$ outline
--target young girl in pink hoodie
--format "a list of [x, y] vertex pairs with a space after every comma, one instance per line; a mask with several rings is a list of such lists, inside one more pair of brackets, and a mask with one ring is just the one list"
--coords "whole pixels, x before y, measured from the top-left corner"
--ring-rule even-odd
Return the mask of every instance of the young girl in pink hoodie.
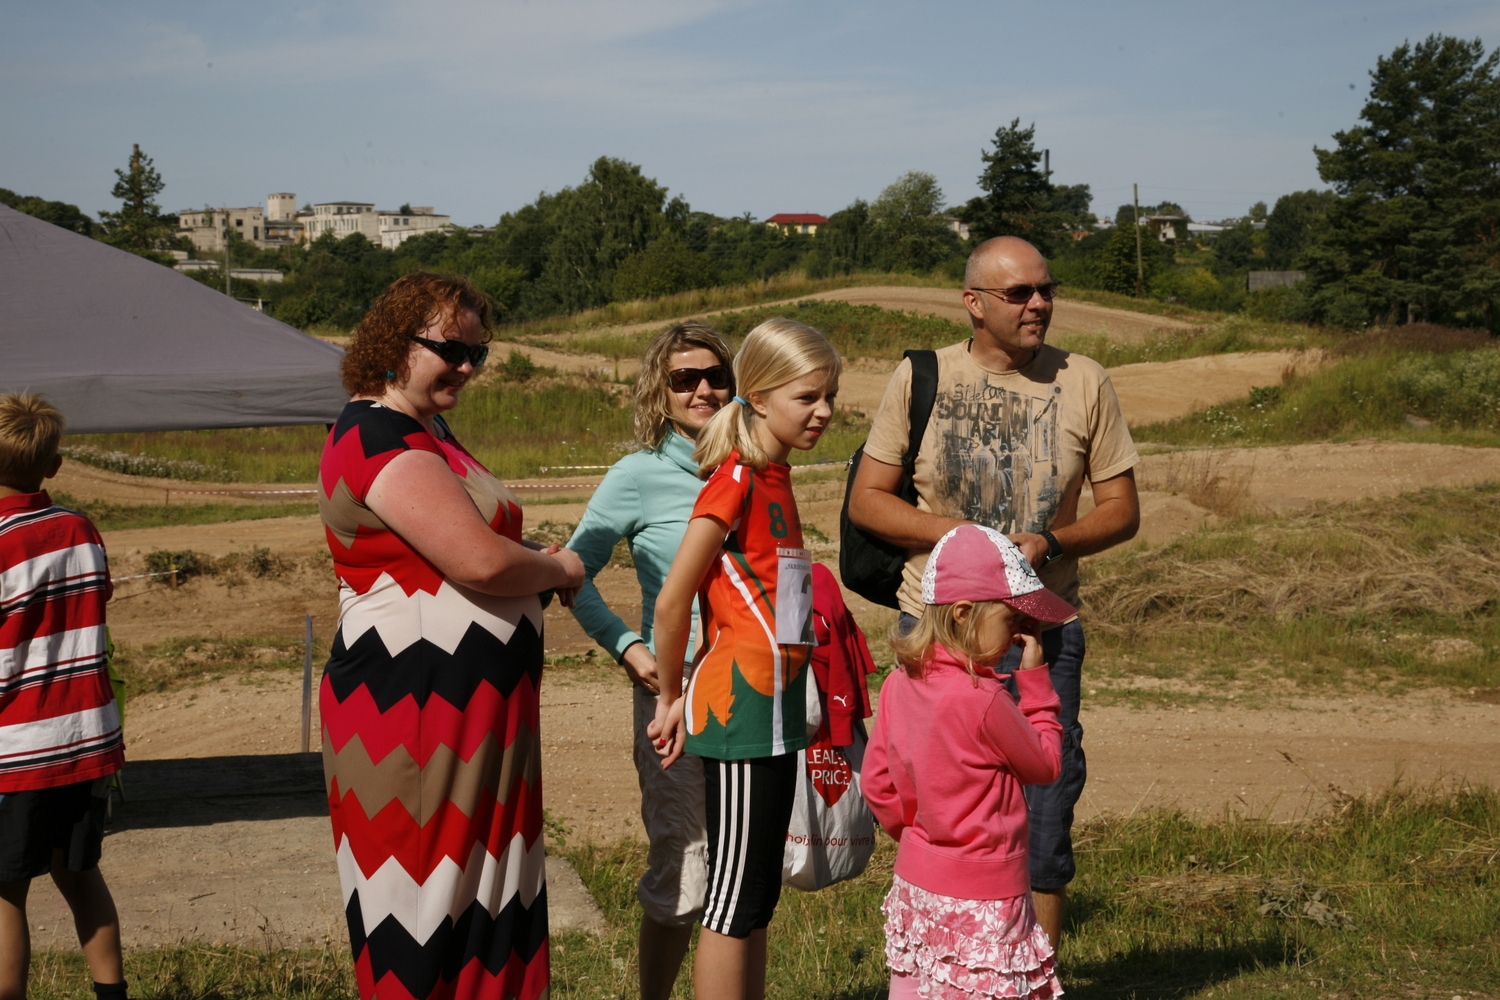
[[[998, 531], [967, 524], [946, 534], [932, 550], [921, 583], [926, 611], [911, 632], [891, 639], [902, 666], [882, 686], [875, 727], [865, 757], [861, 788], [876, 818], [899, 845], [893, 883], [883, 906], [891, 1000], [972, 1000], [991, 997], [1051, 998], [1061, 995], [1052, 945], [1036, 921], [1031, 898], [1027, 860], [1029, 835], [1023, 785], [1055, 782], [1060, 770], [1061, 728], [1057, 720], [1059, 704], [1036, 636], [1040, 623], [1069, 621], [1077, 611], [1042, 585], [1021, 551]], [[1024, 647], [1015, 676], [1019, 707], [993, 669], [1012, 644]]]

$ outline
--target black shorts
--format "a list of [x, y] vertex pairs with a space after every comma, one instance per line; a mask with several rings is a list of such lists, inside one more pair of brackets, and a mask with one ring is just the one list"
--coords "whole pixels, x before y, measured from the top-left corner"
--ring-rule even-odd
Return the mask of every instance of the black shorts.
[[102, 851], [102, 842], [111, 776], [53, 788], [0, 794], [0, 881], [24, 881], [47, 873], [52, 869], [54, 851], [62, 851], [62, 865], [68, 870], [82, 872], [97, 867]]
[[800, 771], [796, 752], [771, 757], [737, 760], [703, 758], [708, 852], [708, 887], [702, 920], [704, 928], [732, 937], [744, 939], [754, 930], [767, 927], [779, 902], [785, 847]]

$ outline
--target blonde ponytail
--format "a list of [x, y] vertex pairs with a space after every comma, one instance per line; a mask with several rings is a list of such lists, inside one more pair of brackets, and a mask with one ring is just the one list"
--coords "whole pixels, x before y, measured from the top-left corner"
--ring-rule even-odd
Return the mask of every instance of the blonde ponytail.
[[[766, 392], [814, 372], [825, 371], [831, 380], [838, 378], [842, 363], [839, 354], [819, 331], [807, 325], [776, 316], [763, 322], [749, 333], [735, 358], [733, 367], [738, 398], [748, 398], [751, 393]], [[738, 451], [742, 462], [757, 470], [765, 468], [769, 458], [750, 432], [758, 418], [752, 407], [733, 401], [717, 413], [699, 434], [693, 457], [699, 465], [699, 476], [705, 479], [734, 452]]]

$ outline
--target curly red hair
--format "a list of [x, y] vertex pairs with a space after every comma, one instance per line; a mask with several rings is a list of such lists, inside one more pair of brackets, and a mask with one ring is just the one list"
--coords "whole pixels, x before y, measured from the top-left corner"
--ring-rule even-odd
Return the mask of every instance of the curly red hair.
[[379, 396], [390, 382], [404, 382], [408, 375], [412, 336], [418, 335], [440, 316], [444, 319], [444, 333], [451, 329], [460, 310], [473, 311], [484, 331], [483, 342], [493, 339], [491, 309], [487, 297], [464, 278], [418, 271], [397, 279], [376, 300], [359, 324], [342, 362], [341, 375], [344, 388], [351, 396]]

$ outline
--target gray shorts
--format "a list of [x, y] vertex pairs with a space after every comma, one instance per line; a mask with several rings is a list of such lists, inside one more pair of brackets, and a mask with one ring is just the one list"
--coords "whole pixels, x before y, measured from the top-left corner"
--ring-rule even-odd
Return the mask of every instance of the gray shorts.
[[686, 754], [665, 771], [646, 733], [646, 726], [655, 716], [657, 697], [638, 687], [633, 688], [634, 739], [633, 754], [641, 790], [641, 814], [649, 842], [648, 868], [639, 882], [637, 894], [646, 915], [654, 922], [665, 927], [689, 927], [700, 919], [707, 887], [707, 834], [705, 826], [704, 777], [700, 757]]

